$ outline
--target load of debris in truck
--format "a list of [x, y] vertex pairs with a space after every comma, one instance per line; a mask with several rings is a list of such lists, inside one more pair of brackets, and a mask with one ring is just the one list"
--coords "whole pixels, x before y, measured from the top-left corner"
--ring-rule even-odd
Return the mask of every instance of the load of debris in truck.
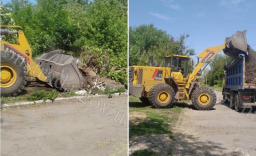
[[246, 63], [245, 68], [246, 66], [245, 79], [245, 83], [248, 83], [249, 85], [252, 84], [252, 85], [254, 84], [255, 86], [256, 82], [256, 57], [254, 52], [250, 47], [248, 44], [248, 58], [246, 59]]
[[243, 31], [238, 31], [233, 35], [231, 37], [227, 37], [226, 40], [226, 48], [223, 50], [225, 54], [235, 59], [239, 54], [245, 54], [246, 56], [246, 64], [245, 69], [246, 67], [245, 78], [245, 83], [249, 84], [250, 85], [255, 85], [256, 83], [256, 58], [255, 54], [248, 44], [247, 45], [246, 33], [247, 31], [245, 30]]

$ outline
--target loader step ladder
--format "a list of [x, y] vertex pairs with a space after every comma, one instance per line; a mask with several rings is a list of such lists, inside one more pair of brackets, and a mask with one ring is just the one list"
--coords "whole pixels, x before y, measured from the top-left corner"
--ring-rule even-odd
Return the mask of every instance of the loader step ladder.
[[185, 85], [180, 86], [178, 87], [178, 91], [176, 95], [175, 96], [175, 100], [176, 98], [179, 102], [179, 100], [183, 100], [185, 97]]

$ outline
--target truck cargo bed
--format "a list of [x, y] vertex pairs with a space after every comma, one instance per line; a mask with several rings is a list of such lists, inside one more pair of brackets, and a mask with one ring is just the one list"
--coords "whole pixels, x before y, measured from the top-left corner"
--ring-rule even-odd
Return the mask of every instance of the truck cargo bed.
[[246, 72], [245, 65], [245, 55], [243, 54], [239, 54], [236, 59], [235, 59], [227, 65], [225, 67], [226, 73], [226, 77], [225, 84], [224, 88], [229, 88], [234, 90], [243, 89], [256, 89], [256, 85], [249, 84], [245, 83], [245, 70]]
[[226, 72], [225, 73], [224, 81], [223, 92], [222, 91], [224, 101], [228, 100], [230, 104], [230, 108], [235, 108], [238, 112], [242, 110], [243, 109], [248, 108], [248, 106], [256, 106], [256, 85], [254, 84], [249, 84], [245, 83], [245, 74], [246, 70], [245, 65], [245, 55], [243, 54], [239, 54], [235, 59], [224, 67]]

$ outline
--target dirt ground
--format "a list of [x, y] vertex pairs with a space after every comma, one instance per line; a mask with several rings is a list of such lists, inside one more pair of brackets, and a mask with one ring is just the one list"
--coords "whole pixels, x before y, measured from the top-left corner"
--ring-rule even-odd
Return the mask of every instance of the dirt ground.
[[81, 155], [110, 155], [112, 156], [127, 155], [127, 96], [121, 96], [119, 97], [96, 99], [77, 99], [60, 101], [53, 104], [35, 105], [29, 107], [13, 108], [9, 108], [1, 110], [1, 156], [41, 156], [45, 155], [52, 156], [68, 156], [72, 155], [76, 156]]
[[[256, 131], [256, 114], [255, 109], [248, 109], [243, 113], [239, 113], [229, 108], [229, 104], [222, 104], [222, 94], [219, 92], [215, 92], [218, 98], [217, 103], [213, 110], [207, 111], [199, 111], [194, 109], [194, 107], [188, 104], [176, 104], [176, 106], [183, 108], [182, 112], [176, 125], [172, 127], [172, 131], [173, 139], [170, 139], [168, 134], [144, 136], [138, 136], [130, 140], [130, 146], [129, 150], [130, 154], [134, 151], [138, 150], [149, 149], [161, 154], [159, 155], [188, 156], [194, 155], [207, 156], [256, 156], [256, 141], [255, 137]], [[143, 114], [138, 114], [134, 117], [143, 118]]]
[[[198, 111], [191, 108], [185, 108], [183, 113], [180, 118], [180, 121], [177, 125], [174, 131], [175, 136], [176, 140], [173, 145], [173, 150], [172, 148], [173, 155], [186, 155], [217, 156], [256, 156], [256, 142], [255, 138], [256, 128], [256, 115], [255, 110], [250, 111], [248, 108], [244, 113], [240, 113], [236, 112], [228, 107], [229, 104], [223, 104], [220, 102], [214, 108], [214, 110], [208, 111]], [[219, 97], [218, 101], [222, 100], [222, 96], [217, 96]]]

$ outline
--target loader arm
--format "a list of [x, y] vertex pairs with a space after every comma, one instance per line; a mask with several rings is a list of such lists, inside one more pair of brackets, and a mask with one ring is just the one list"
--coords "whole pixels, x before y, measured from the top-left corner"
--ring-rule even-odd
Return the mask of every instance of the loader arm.
[[6, 28], [22, 28], [19, 26], [7, 26], [1, 25], [1, 35], [5, 35], [6, 36], [9, 34], [17, 34], [17, 40], [18, 44], [12, 44], [8, 42], [2, 40], [1, 43], [1, 50], [4, 50], [11, 53], [16, 52], [25, 57], [26, 59], [27, 64], [27, 68], [28, 74], [39, 79], [40, 80], [44, 82], [46, 82], [47, 77], [44, 75], [40, 67], [33, 61], [32, 56], [32, 51], [26, 38], [23, 31], [21, 30], [15, 31], [11, 31]]
[[197, 73], [204, 68], [213, 60], [215, 56], [225, 48], [226, 41], [224, 41], [222, 45], [218, 46], [210, 47], [207, 48], [197, 56], [197, 59], [200, 60], [196, 66], [194, 70], [190, 75], [187, 83], [185, 87], [186, 89], [190, 89], [191, 85], [190, 87], [191, 82], [193, 82], [196, 78]]

